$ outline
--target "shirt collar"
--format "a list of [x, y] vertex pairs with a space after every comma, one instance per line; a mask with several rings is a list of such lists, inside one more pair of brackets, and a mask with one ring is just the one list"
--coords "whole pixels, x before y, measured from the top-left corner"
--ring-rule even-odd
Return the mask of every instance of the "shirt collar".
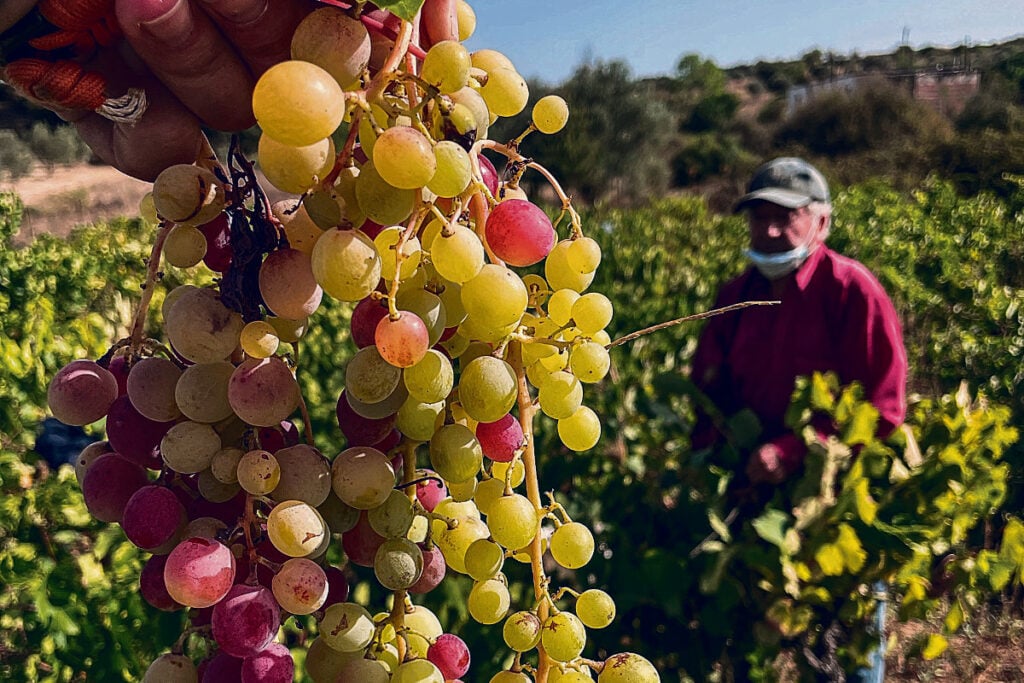
[[813, 251], [798, 269], [795, 277], [797, 286], [800, 291], [805, 290], [817, 269], [818, 266], [829, 250], [823, 242]]

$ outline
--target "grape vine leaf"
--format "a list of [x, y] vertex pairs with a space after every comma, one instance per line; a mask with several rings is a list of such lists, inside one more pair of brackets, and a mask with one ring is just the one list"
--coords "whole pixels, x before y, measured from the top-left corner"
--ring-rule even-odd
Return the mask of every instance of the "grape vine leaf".
[[785, 542], [785, 528], [790, 516], [781, 510], [776, 509], [772, 509], [767, 511], [756, 519], [751, 523], [754, 529], [759, 536], [766, 541], [782, 548]]
[[424, 3], [424, 0], [381, 0], [374, 3], [381, 9], [386, 10], [406, 21], [412, 21]]

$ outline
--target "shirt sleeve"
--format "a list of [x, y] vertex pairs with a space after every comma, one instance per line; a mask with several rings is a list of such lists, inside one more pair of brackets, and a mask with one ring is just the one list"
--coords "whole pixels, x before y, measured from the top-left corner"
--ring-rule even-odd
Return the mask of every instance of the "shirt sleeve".
[[[691, 381], [721, 410], [727, 414], [734, 401], [732, 399], [731, 377], [726, 364], [730, 338], [735, 327], [735, 321], [728, 325], [728, 317], [734, 313], [710, 318], [699, 336], [691, 367]], [[710, 417], [701, 407], [697, 406], [697, 420], [691, 436], [691, 443], [694, 448], [703, 448], [712, 444], [720, 436]], [[733, 303], [728, 294], [729, 287], [725, 287], [719, 293], [714, 306], [718, 308]]]

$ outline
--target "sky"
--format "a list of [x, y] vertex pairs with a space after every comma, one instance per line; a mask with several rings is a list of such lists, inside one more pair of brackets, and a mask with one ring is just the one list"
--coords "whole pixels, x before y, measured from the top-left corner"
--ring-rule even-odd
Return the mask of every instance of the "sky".
[[966, 39], [971, 44], [986, 44], [1024, 35], [1024, 0], [843, 0], [514, 0], [469, 0], [477, 16], [477, 30], [465, 44], [472, 50], [488, 47], [508, 55], [522, 75], [554, 84], [565, 80], [578, 65], [589, 60], [625, 60], [635, 76], [670, 75], [682, 55], [695, 52], [723, 66], [796, 58], [815, 48], [840, 54], [866, 54], [890, 52], [900, 45], [906, 30], [910, 47], [962, 45]]

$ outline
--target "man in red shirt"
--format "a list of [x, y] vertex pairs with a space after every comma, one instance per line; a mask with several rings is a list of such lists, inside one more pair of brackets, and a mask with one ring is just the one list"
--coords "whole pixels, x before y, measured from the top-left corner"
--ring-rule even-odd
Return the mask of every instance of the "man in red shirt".
[[[710, 319], [700, 338], [692, 366], [692, 379], [726, 415], [748, 408], [760, 418], [763, 444], [754, 451], [744, 471], [752, 483], [780, 483], [800, 468], [806, 448], [785, 424], [784, 418], [797, 377], [828, 371], [836, 372], [842, 385], [858, 381], [880, 414], [879, 434], [885, 436], [903, 422], [907, 363], [900, 325], [894, 307], [878, 280], [860, 263], [830, 250], [824, 243], [830, 231], [831, 209], [828, 185], [818, 170], [800, 158], [778, 158], [758, 168], [736, 209], [747, 213], [751, 242], [746, 254], [753, 264], [742, 275], [722, 287], [715, 307], [755, 300], [779, 300], [780, 305], [750, 308]], [[712, 440], [715, 435], [699, 428], [695, 434], [695, 445]]]

